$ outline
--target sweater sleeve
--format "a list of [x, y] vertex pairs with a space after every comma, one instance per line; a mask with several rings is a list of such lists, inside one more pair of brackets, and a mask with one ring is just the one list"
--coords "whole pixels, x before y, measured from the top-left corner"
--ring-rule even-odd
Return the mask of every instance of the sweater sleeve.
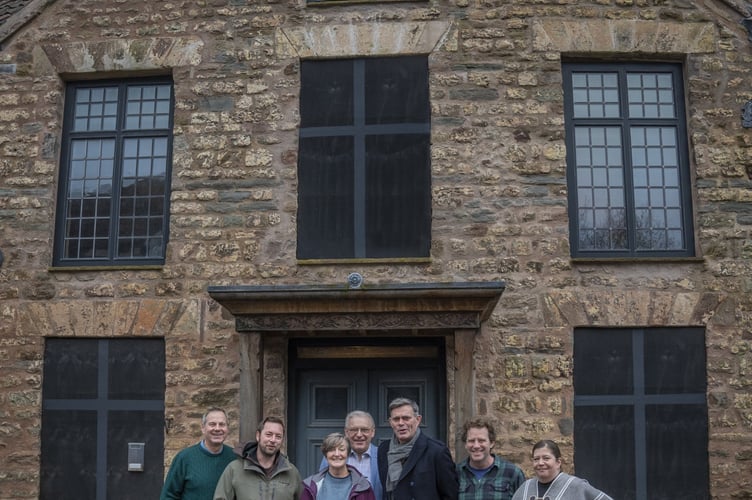
[[182, 495], [184, 478], [183, 461], [183, 455], [179, 453], [173, 460], [161, 492], [160, 500], [180, 500]]
[[581, 480], [581, 486], [585, 493], [586, 498], [596, 500], [613, 500], [610, 496], [591, 485], [585, 480]]

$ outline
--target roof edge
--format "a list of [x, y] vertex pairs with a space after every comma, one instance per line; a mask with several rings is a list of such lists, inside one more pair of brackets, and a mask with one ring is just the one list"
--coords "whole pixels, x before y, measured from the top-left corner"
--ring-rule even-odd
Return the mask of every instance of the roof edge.
[[21, 28], [41, 13], [47, 7], [58, 0], [33, 0], [17, 12], [8, 18], [6, 22], [0, 27], [0, 52], [5, 42]]
[[488, 319], [505, 288], [505, 283], [501, 281], [484, 282], [420, 283], [380, 284], [353, 288], [346, 285], [330, 285], [228, 286], [209, 286], [207, 290], [210, 297], [216, 301], [234, 315], [305, 314], [317, 313], [332, 314], [370, 312], [456, 312], [461, 311], [478, 313], [481, 319]]

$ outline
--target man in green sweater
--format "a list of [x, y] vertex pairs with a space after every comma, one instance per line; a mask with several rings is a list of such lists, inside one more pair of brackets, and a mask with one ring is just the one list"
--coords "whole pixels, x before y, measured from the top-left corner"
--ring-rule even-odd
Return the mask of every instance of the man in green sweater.
[[175, 457], [171, 465], [161, 493], [160, 500], [211, 500], [219, 478], [228, 464], [236, 458], [231, 447], [223, 444], [228, 434], [228, 421], [226, 412], [220, 408], [214, 407], [207, 410], [203, 416], [201, 422], [202, 440], [198, 443], [182, 450]]

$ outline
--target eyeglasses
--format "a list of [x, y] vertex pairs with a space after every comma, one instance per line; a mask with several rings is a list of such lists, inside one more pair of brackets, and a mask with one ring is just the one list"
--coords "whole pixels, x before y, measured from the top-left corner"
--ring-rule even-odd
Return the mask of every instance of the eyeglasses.
[[358, 433], [367, 434], [373, 430], [373, 428], [367, 427], [356, 427], [354, 428], [350, 428], [346, 429], [347, 433], [354, 435], [357, 435]]

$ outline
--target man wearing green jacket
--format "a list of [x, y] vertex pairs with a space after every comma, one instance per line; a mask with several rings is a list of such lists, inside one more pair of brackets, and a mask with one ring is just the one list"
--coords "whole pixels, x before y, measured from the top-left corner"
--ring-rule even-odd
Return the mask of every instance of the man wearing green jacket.
[[299, 500], [302, 492], [302, 479], [296, 467], [280, 451], [285, 429], [283, 421], [277, 417], [270, 416], [263, 419], [256, 432], [256, 440], [239, 446], [234, 450], [238, 457], [226, 467], [219, 480], [214, 493], [214, 500]]
[[202, 439], [199, 443], [181, 450], [175, 457], [171, 465], [160, 496], [160, 500], [211, 500], [218, 480], [227, 465], [235, 459], [235, 455], [230, 447], [224, 444], [229, 432], [227, 414], [222, 408], [212, 407], [207, 410], [202, 417], [201, 423]]

